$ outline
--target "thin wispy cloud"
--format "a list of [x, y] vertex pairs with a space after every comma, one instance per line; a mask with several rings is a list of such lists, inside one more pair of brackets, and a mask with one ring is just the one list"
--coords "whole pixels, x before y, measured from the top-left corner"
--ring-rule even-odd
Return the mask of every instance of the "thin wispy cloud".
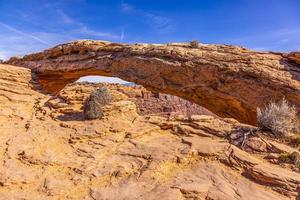
[[234, 43], [244, 44], [248, 44], [250, 45], [246, 45], [254, 50], [262, 51], [266, 51], [271, 49], [276, 50], [290, 51], [290, 49], [299, 49], [300, 43], [300, 28], [294, 27], [290, 27], [288, 28], [284, 28], [271, 30], [267, 32], [260, 34], [256, 34], [248, 35], [240, 37], [228, 39], [229, 40]]
[[143, 12], [143, 15], [147, 18], [147, 22], [151, 25], [157, 30], [162, 33], [171, 32], [176, 30], [176, 27], [172, 20], [170, 18], [161, 16], [160, 15], [156, 15], [152, 13], [147, 12]]
[[61, 22], [65, 24], [74, 24], [75, 22], [75, 20], [69, 16], [64, 12], [62, 10], [58, 9], [57, 12], [57, 13], [59, 17]]
[[131, 5], [123, 2], [122, 4], [121, 2], [121, 6], [119, 7], [121, 7], [121, 11], [127, 13], [132, 13], [130, 12], [134, 11], [134, 7]]
[[157, 31], [161, 33], [167, 33], [172, 32], [176, 30], [176, 26], [174, 22], [171, 18], [163, 16], [144, 10], [136, 8], [132, 5], [127, 3], [122, 2], [120, 8], [121, 6], [121, 12], [125, 13], [126, 14], [133, 14], [139, 16], [144, 21]]
[[58, 11], [57, 9], [58, 16], [60, 20], [59, 21], [67, 25], [72, 25], [75, 27], [71, 29], [70, 32], [74, 34], [79, 34], [89, 36], [99, 37], [103, 38], [110, 39], [120, 40], [122, 36], [115, 34], [107, 32], [103, 32], [92, 29], [83, 23], [73, 18], [64, 12], [63, 10], [59, 9]]
[[123, 42], [125, 36], [125, 32], [123, 31], [122, 30], [120, 38], [121, 42]]
[[120, 39], [120, 35], [116, 35], [111, 33], [102, 32], [93, 30], [87, 27], [87, 26], [83, 24], [79, 24], [78, 23], [79, 27], [78, 29], [75, 29], [71, 32], [84, 35], [99, 37], [113, 39]]
[[[36, 32], [30, 32], [22, 30], [18, 27], [14, 27], [10, 25], [0, 21], [0, 59], [7, 59], [12, 56], [21, 56], [30, 53], [43, 50], [44, 49], [56, 45], [54, 44], [63, 43], [72, 40], [87, 38], [103, 39], [116, 40], [124, 40], [124, 33], [114, 34], [113, 33], [97, 31], [88, 27], [88, 26], [65, 13], [64, 10], [53, 7], [53, 18], [60, 22], [64, 28], [59, 31], [52, 32], [44, 31], [44, 27], [42, 24], [39, 29], [42, 31]], [[26, 12], [22, 13], [26, 15]], [[59, 27], [59, 23], [58, 23], [57, 27]]]
[[6, 60], [8, 57], [5, 52], [1, 51], [0, 52], [0, 59], [2, 60]]
[[[12, 56], [21, 56], [26, 54], [43, 50], [46, 48], [44, 44], [39, 41], [29, 38], [28, 40], [28, 37], [14, 32], [8, 31], [3, 31], [3, 28], [0, 34], [0, 59], [7, 59]], [[60, 43], [65, 42], [70, 40], [71, 39], [66, 36], [54, 33], [40, 32], [34, 32], [34, 35], [39, 38], [47, 38], [47, 41], [52, 44]]]
[[21, 35], [25, 36], [25, 37], [33, 39], [45, 45], [49, 46], [53, 45], [48, 42], [40, 38], [28, 33], [24, 32], [13, 27], [9, 25], [2, 22], [0, 22], [0, 25], [8, 30]]
[[[10, 0], [0, 2], [0, 57], [5, 58], [15, 55], [21, 55], [42, 50], [47, 47], [72, 40], [83, 39], [93, 39], [117, 41], [124, 41], [133, 43], [144, 42], [155, 42], [188, 41], [196, 39], [209, 43], [222, 43], [240, 45], [261, 50], [284, 51], [296, 51], [300, 49], [300, 23], [298, 19], [300, 15], [297, 9], [300, 5], [299, 0], [279, 1], [271, 5], [259, 0], [247, 1], [239, 1], [234, 4], [211, 1], [194, 1], [188, 4], [182, 5], [176, 3], [170, 4], [165, 1], [160, 1], [159, 3], [134, 1], [122, 0], [114, 1], [96, 1], [90, 2], [85, 0], [63, 1], [26, 1]], [[268, 5], [268, 12], [261, 12], [261, 5]], [[277, 13], [279, 6], [281, 12], [276, 15], [269, 14], [271, 12]], [[228, 13], [228, 9], [233, 9], [232, 13]], [[226, 17], [220, 17], [226, 12]]]
[[262, 33], [264, 34], [250, 35], [238, 38], [236, 39], [239, 40], [248, 40], [257, 39], [261, 39], [263, 40], [267, 38], [272, 39], [280, 39], [283, 41], [287, 41], [292, 38], [296, 36], [299, 36], [300, 38], [300, 28], [294, 27], [287, 27], [289, 28], [274, 29], [267, 32]]
[[300, 36], [300, 28], [296, 27], [289, 27], [291, 28], [286, 28], [275, 30], [277, 31], [272, 31], [272, 33], [268, 33], [272, 36], [270, 37], [273, 37], [288, 36], [296, 34], [299, 34]]

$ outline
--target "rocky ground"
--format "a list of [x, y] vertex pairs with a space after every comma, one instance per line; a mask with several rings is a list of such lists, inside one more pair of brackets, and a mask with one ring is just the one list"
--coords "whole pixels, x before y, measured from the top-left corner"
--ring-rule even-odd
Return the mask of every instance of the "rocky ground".
[[[299, 150], [284, 143], [280, 143], [263, 133], [246, 141], [242, 149], [240, 146], [238, 136], [240, 132], [251, 130], [255, 128], [229, 118], [220, 118], [202, 108], [178, 98], [156, 93], [150, 93], [140, 87], [129, 87], [118, 85], [107, 85], [113, 96], [113, 102], [106, 106], [104, 119], [95, 120], [84, 120], [82, 112], [83, 103], [93, 89], [100, 85], [79, 83], [69, 85], [54, 97], [41, 93], [38, 86], [32, 79], [32, 75], [29, 69], [0, 64], [0, 199], [129, 199], [189, 199], [222, 200], [243, 199], [247, 200], [296, 199], [300, 191], [300, 176], [298, 168], [289, 164], [280, 164], [277, 159], [284, 153], [291, 153]], [[185, 108], [186, 104], [191, 104], [192, 110]]]

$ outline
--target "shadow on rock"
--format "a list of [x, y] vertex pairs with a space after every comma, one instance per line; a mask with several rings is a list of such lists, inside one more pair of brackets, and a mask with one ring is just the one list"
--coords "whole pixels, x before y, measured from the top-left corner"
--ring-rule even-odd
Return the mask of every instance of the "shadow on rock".
[[63, 115], [57, 116], [59, 117], [55, 118], [61, 121], [84, 121], [85, 119], [83, 112], [76, 112], [72, 113], [67, 113]]

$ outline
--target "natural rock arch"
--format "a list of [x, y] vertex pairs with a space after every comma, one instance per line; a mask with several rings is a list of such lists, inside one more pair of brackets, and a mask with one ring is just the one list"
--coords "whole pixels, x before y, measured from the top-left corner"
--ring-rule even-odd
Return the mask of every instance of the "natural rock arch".
[[118, 77], [128, 81], [143, 85], [149, 90], [163, 92], [184, 98], [207, 108], [222, 117], [232, 117], [249, 124], [256, 124], [256, 108], [262, 106], [271, 100], [278, 100], [284, 96], [299, 109], [300, 105], [300, 71], [299, 54], [268, 53], [256, 52], [240, 47], [225, 45], [206, 45], [200, 44], [197, 48], [193, 48], [187, 43], [176, 43], [164, 45], [160, 44], [138, 44], [132, 45], [98, 41], [85, 40], [73, 42], [57, 46], [40, 53], [28, 55], [22, 58], [11, 58], [7, 63], [30, 68], [35, 75], [37, 80], [46, 91], [54, 94], [61, 90], [66, 84], [78, 80], [81, 76], [96, 75]]

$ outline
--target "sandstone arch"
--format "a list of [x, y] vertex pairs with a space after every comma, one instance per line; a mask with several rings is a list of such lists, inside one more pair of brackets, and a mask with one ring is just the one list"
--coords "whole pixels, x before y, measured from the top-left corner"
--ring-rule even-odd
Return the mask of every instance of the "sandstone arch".
[[158, 91], [182, 97], [205, 107], [222, 117], [233, 117], [245, 123], [255, 124], [256, 118], [256, 107], [261, 106], [272, 99], [277, 100], [284, 96], [299, 109], [300, 107], [300, 69], [299, 54], [265, 53], [253, 51], [240, 47], [225, 45], [201, 45], [193, 49], [188, 43], [175, 43], [166, 45], [154, 44], [137, 44], [133, 45], [112, 43], [108, 42], [87, 40], [73, 42], [57, 46], [39, 53], [28, 55], [22, 58], [11, 58], [7, 63], [30, 68], [36, 76], [37, 80], [46, 91], [54, 94], [60, 90], [67, 84], [76, 80], [82, 76], [95, 75], [118, 77], [122, 79], [140, 84], [153, 91]]

